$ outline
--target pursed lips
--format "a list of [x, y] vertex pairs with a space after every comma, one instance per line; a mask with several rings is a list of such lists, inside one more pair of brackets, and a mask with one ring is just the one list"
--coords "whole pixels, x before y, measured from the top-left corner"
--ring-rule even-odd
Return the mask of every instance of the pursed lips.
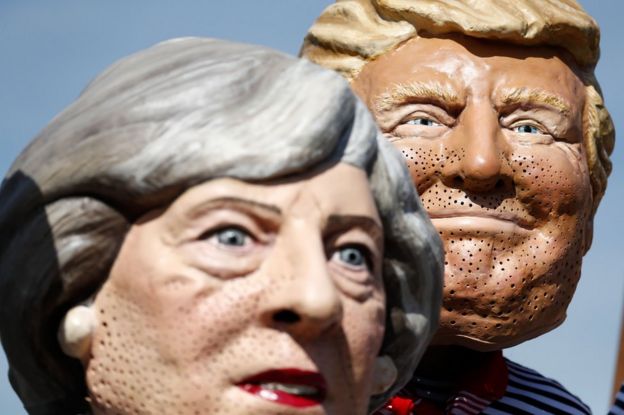
[[472, 209], [452, 210], [446, 210], [430, 211], [429, 215], [435, 227], [439, 230], [455, 230], [460, 232], [481, 231], [485, 233], [498, 233], [513, 232], [520, 233], [529, 231], [534, 228], [534, 220], [526, 218], [510, 212], [501, 212]]

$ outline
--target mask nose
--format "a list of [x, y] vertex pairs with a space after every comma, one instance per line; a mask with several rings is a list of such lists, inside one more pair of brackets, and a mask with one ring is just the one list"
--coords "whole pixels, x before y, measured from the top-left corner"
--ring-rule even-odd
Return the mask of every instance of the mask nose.
[[488, 105], [467, 107], [460, 119], [460, 123], [456, 128], [447, 149], [447, 156], [452, 162], [448, 163], [442, 177], [446, 185], [477, 193], [481, 193], [510, 188], [513, 181], [508, 161], [509, 147], [500, 126], [497, 112]]
[[324, 247], [321, 239], [312, 237], [302, 239], [299, 234], [299, 239], [305, 240], [286, 246], [276, 247], [273, 254], [272, 263], [266, 270], [276, 276], [274, 289], [270, 290], [261, 307], [260, 319], [263, 325], [288, 332], [294, 337], [302, 340], [315, 338], [339, 324], [342, 318], [342, 306], [340, 293], [329, 270]]

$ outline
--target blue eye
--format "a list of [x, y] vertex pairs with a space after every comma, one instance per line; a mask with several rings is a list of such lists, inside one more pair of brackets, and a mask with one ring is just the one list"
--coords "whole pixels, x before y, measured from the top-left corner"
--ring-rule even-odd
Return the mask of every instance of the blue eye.
[[412, 125], [427, 126], [439, 126], [440, 124], [433, 120], [429, 118], [421, 117], [413, 119], [407, 121], [406, 124]]
[[334, 253], [334, 257], [340, 261], [344, 263], [353, 267], [368, 267], [367, 258], [367, 253], [365, 249], [357, 246], [348, 246], [340, 249]]
[[527, 134], [543, 134], [543, 132], [537, 127], [532, 125], [526, 124], [522, 125], [520, 125], [513, 128], [513, 131], [518, 133]]
[[230, 246], [244, 246], [248, 243], [250, 238], [249, 234], [242, 230], [238, 228], [232, 227], [224, 228], [213, 233], [213, 237], [216, 237], [216, 241], [220, 244]]

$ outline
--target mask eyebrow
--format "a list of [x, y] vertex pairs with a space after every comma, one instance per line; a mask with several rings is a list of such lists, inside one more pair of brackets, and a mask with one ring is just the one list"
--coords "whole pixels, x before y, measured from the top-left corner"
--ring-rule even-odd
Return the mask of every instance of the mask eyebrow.
[[516, 105], [521, 106], [538, 106], [550, 108], [567, 115], [571, 110], [571, 106], [561, 97], [557, 95], [541, 89], [532, 89], [524, 87], [518, 88], [506, 88], [501, 91], [502, 97], [500, 101], [504, 106], [512, 106]]
[[253, 211], [267, 218], [275, 219], [281, 216], [282, 214], [281, 210], [276, 206], [249, 199], [237, 197], [220, 197], [208, 200], [193, 207], [186, 212], [185, 216], [189, 219], [193, 220], [203, 215], [208, 211], [217, 208], [236, 208]]
[[375, 100], [375, 108], [377, 112], [381, 112], [390, 111], [404, 104], [415, 102], [433, 104], [445, 109], [449, 113], [459, 112], [465, 105], [464, 99], [460, 98], [453, 88], [447, 84], [435, 81], [417, 81], [406, 83], [399, 83], [394, 85], [385, 92], [381, 93]]
[[367, 233], [372, 236], [377, 243], [381, 243], [383, 240], [383, 228], [377, 221], [370, 217], [358, 215], [329, 215], [326, 225], [326, 229], [332, 232], [347, 230], [353, 228], [358, 228], [362, 229]]
[[221, 209], [228, 209], [252, 216], [256, 221], [260, 221], [266, 226], [273, 228], [277, 228], [282, 218], [282, 213], [279, 207], [254, 200], [241, 197], [231, 196], [216, 196], [218, 197], [208, 198], [203, 200], [187, 201], [182, 206], [174, 204], [171, 214], [165, 216], [166, 220], [163, 226], [168, 230], [163, 236], [167, 241], [168, 244], [177, 244], [181, 240], [192, 235], [197, 227], [196, 222], [201, 221], [204, 216], [208, 215], [211, 211]]

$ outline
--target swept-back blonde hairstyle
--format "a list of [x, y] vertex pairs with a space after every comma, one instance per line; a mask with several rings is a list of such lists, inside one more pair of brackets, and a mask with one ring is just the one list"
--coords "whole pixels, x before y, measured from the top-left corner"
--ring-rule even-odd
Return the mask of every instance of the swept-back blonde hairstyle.
[[408, 40], [419, 35], [437, 35], [460, 33], [471, 37], [495, 40], [526, 46], [547, 46], [561, 48], [569, 52], [579, 66], [580, 74], [586, 88], [586, 102], [584, 110], [584, 141], [590, 173], [594, 213], [606, 189], [607, 179], [612, 167], [609, 157], [613, 150], [615, 138], [614, 125], [604, 104], [600, 88], [594, 74], [594, 69], [599, 57], [600, 30], [597, 24], [575, 0], [515, 0], [511, 1], [489, 0], [338, 0], [324, 11], [308, 32], [301, 50], [302, 55], [320, 65], [337, 71], [349, 80], [353, 80], [366, 63], [391, 50]]

